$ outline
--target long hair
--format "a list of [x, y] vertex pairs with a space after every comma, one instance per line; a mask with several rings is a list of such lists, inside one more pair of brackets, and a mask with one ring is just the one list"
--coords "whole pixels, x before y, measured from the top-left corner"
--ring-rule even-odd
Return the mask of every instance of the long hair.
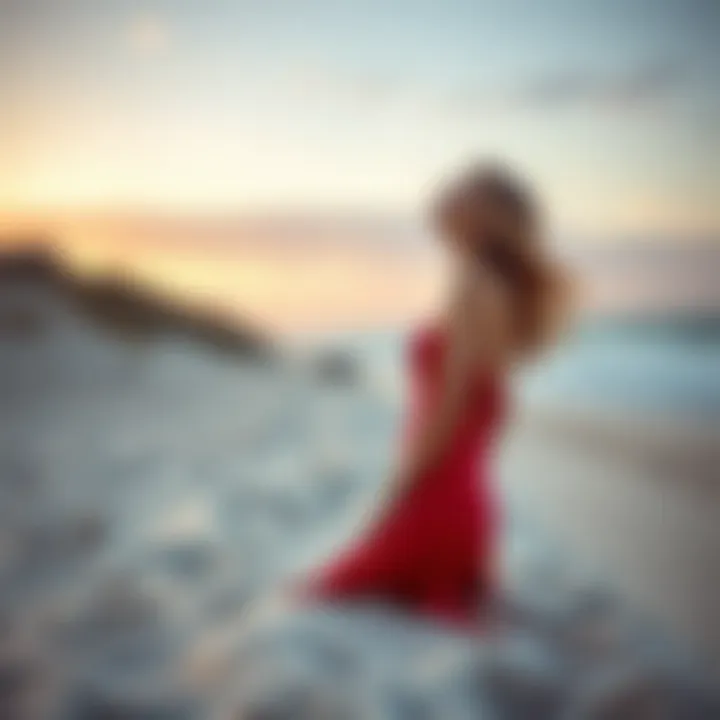
[[435, 218], [443, 232], [469, 245], [475, 255], [496, 275], [509, 291], [511, 310], [511, 332], [514, 349], [521, 358], [534, 355], [555, 338], [566, 316], [568, 304], [569, 282], [566, 274], [551, 256], [543, 236], [543, 222], [540, 209], [534, 194], [519, 178], [502, 166], [479, 164], [462, 174], [442, 191], [435, 206]]

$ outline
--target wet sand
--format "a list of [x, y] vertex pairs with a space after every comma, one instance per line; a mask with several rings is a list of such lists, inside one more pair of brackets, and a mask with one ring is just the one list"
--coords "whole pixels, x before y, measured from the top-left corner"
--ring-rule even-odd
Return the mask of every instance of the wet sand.
[[635, 606], [654, 618], [706, 658], [720, 677], [720, 477], [720, 434], [711, 427], [692, 427], [630, 411], [610, 413], [546, 407], [525, 411], [507, 440], [502, 465], [503, 486], [514, 503], [526, 508], [580, 564], [588, 566]]

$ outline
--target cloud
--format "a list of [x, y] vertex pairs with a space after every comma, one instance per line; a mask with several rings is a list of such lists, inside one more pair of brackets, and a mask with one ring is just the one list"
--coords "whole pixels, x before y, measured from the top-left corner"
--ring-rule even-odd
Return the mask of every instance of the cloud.
[[168, 23], [158, 16], [143, 14], [132, 19], [126, 30], [126, 40], [131, 51], [135, 54], [142, 57], [149, 57], [163, 54], [169, 48], [171, 41], [171, 33]]
[[506, 98], [508, 106], [541, 110], [579, 106], [591, 106], [608, 109], [620, 109], [631, 108], [664, 100], [673, 95], [683, 80], [682, 68], [678, 64], [665, 62], [635, 68], [620, 74], [609, 74], [580, 70], [574, 70], [535, 79], [518, 88]]
[[496, 114], [511, 114], [521, 112], [546, 112], [587, 108], [610, 113], [626, 112], [653, 106], [673, 98], [687, 80], [685, 69], [680, 63], [658, 62], [632, 68], [622, 72], [611, 73], [579, 68], [536, 76], [505, 88], [484, 88], [458, 93], [447, 103], [455, 112], [471, 116], [480, 112]]
[[419, 111], [431, 111], [472, 117], [480, 113], [500, 115], [522, 112], [546, 112], [587, 107], [608, 112], [624, 112], [651, 106], [672, 98], [687, 80], [685, 67], [678, 62], [656, 61], [614, 73], [581, 68], [546, 73], [502, 85], [467, 86], [450, 90], [436, 86], [418, 84], [417, 79], [354, 73], [344, 73], [326, 68], [295, 68], [294, 80], [307, 91], [313, 90], [321, 95], [350, 101], [368, 109], [380, 110], [392, 104], [405, 104]]

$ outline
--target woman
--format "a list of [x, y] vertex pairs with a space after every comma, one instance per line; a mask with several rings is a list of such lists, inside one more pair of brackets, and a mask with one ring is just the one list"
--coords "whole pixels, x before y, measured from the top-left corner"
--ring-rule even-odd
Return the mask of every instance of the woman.
[[523, 184], [504, 169], [480, 165], [461, 175], [441, 192], [433, 212], [433, 222], [454, 262], [453, 290], [447, 306], [437, 320], [418, 330], [411, 339], [409, 357], [412, 376], [412, 404], [402, 460], [377, 517], [358, 541], [306, 582], [305, 591], [312, 597], [334, 600], [360, 598], [382, 599], [435, 618], [463, 624], [474, 623], [494, 584], [494, 564], [499, 528], [499, 515], [489, 464], [491, 453], [505, 416], [505, 385], [511, 369], [545, 344], [557, 307], [559, 284], [540, 240], [540, 221], [534, 200]]

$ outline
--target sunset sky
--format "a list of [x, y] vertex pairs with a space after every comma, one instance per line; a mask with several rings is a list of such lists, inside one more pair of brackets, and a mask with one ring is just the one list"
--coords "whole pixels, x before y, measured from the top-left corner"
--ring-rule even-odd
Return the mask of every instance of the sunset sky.
[[514, 158], [551, 192], [563, 221], [589, 228], [717, 228], [720, 149], [719, 33], [720, 4], [712, 0], [570, 0], [489, 2], [484, 0], [155, 0], [1, 0], [0, 5], [0, 98], [3, 108], [0, 137], [0, 200], [3, 205], [160, 205], [191, 210], [216, 207], [339, 206], [405, 209], [417, 201], [428, 181], [468, 154], [488, 152]]
[[138, 210], [190, 216], [199, 214], [352, 213], [409, 216], [416, 212], [434, 180], [470, 156], [488, 154], [513, 160], [541, 187], [559, 231], [576, 238], [640, 235], [685, 236], [720, 233], [720, 49], [720, 1], [699, 0], [237, 0], [0, 0], [0, 214]]

